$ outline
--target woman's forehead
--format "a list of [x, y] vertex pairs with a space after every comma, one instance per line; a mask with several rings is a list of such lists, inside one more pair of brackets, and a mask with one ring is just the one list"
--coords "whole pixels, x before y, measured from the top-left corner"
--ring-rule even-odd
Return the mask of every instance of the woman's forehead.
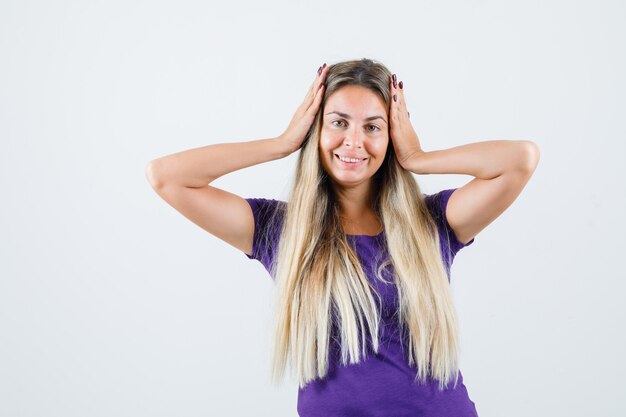
[[324, 115], [331, 113], [340, 113], [344, 117], [348, 116], [351, 118], [364, 119], [379, 115], [387, 115], [387, 110], [384, 101], [377, 93], [365, 87], [353, 86], [346, 86], [334, 92], [326, 101], [324, 111]]

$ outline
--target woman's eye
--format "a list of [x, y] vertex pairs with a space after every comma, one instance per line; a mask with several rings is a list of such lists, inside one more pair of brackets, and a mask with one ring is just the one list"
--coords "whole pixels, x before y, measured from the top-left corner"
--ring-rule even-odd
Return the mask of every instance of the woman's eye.
[[[380, 130], [377, 126], [373, 125], [369, 125], [368, 127], [374, 129], [370, 129], [370, 132], [374, 132]], [[344, 123], [344, 121], [342, 120], [337, 120], [330, 123], [334, 125], [334, 126], [338, 126], [333, 123]]]

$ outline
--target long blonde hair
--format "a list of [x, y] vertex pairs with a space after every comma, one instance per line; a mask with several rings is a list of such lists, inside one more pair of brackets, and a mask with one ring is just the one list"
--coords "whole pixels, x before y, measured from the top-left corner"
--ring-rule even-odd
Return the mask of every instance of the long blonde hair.
[[[368, 88], [380, 95], [389, 109], [390, 97], [389, 78], [392, 74], [384, 65], [365, 58], [330, 65], [325, 83], [326, 88], [320, 108], [301, 148], [289, 199], [282, 214], [284, 219], [277, 254], [272, 269], [276, 285], [272, 363], [272, 378], [275, 383], [282, 379], [288, 361], [301, 388], [314, 379], [325, 377], [329, 369], [329, 348], [334, 320], [338, 323], [342, 365], [366, 359], [366, 329], [369, 334], [374, 352], [378, 353], [380, 313], [375, 302], [376, 289], [368, 280], [342, 227], [337, 199], [332, 189], [330, 180], [320, 161], [319, 144], [325, 101], [331, 94], [346, 85], [356, 85]], [[397, 316], [401, 332], [407, 327], [409, 334], [408, 365], [417, 367], [415, 382], [431, 377], [438, 380], [440, 391], [453, 379], [455, 388], [458, 380], [458, 324], [447, 273], [441, 255], [436, 223], [428, 210], [422, 193], [412, 174], [399, 165], [390, 139], [384, 162], [373, 177], [375, 201], [373, 209], [383, 224], [389, 256], [377, 270], [377, 278], [383, 280], [381, 270], [388, 265], [392, 266], [395, 276], [399, 308]]]

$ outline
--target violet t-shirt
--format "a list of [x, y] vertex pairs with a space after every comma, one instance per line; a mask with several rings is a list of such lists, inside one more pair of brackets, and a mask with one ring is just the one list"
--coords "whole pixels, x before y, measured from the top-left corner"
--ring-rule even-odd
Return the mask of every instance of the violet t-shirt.
[[[391, 267], [383, 268], [382, 277], [393, 284], [387, 284], [376, 278], [377, 268], [388, 255], [384, 231], [375, 236], [363, 235], [346, 235], [355, 249], [368, 280], [374, 285], [381, 297], [382, 303], [374, 297], [380, 309], [382, 322], [379, 332], [379, 352], [375, 354], [369, 345], [367, 358], [358, 364], [342, 365], [340, 359], [340, 347], [332, 343], [329, 355], [329, 371], [324, 379], [315, 379], [298, 390], [297, 410], [300, 417], [478, 417], [474, 402], [470, 399], [460, 371], [456, 389], [452, 381], [444, 391], [439, 391], [438, 381], [429, 378], [426, 384], [414, 382], [417, 369], [408, 365], [408, 343], [405, 331], [404, 339], [400, 334], [395, 313], [398, 303], [397, 294]], [[250, 259], [255, 259], [262, 263], [271, 276], [271, 267], [277, 252], [283, 216], [270, 216], [276, 208], [284, 209], [286, 202], [272, 199], [256, 198], [247, 198], [254, 216], [255, 226], [252, 255], [244, 254]], [[456, 254], [460, 249], [473, 243], [474, 239], [465, 244], [459, 241], [447, 221], [445, 212], [448, 200], [455, 188], [424, 196], [426, 204], [438, 227], [442, 257], [450, 280], [450, 267]], [[262, 232], [266, 229], [270, 230], [269, 239], [262, 239]]]

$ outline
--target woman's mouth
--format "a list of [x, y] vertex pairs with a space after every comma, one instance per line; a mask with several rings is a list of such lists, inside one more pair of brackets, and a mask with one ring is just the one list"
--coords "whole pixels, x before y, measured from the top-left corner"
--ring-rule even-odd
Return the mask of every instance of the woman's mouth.
[[354, 158], [345, 158], [338, 156], [340, 155], [335, 154], [335, 159], [342, 165], [348, 167], [354, 167], [362, 165], [368, 158], [362, 158], [358, 159]]

